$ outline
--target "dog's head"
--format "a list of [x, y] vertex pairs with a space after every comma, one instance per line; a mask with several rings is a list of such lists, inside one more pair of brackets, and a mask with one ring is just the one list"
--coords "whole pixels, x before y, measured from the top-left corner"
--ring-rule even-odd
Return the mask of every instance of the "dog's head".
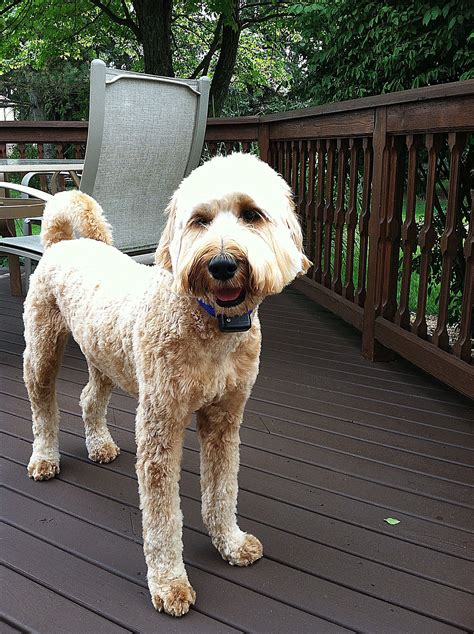
[[202, 299], [220, 313], [235, 315], [252, 310], [268, 295], [278, 293], [297, 276], [305, 273], [311, 264], [302, 251], [302, 234], [294, 209], [290, 189], [285, 181], [269, 166], [250, 154], [233, 154], [227, 157], [216, 157], [193, 171], [181, 184], [172, 197], [168, 210], [169, 217], [156, 254], [156, 263], [173, 272], [176, 292]]

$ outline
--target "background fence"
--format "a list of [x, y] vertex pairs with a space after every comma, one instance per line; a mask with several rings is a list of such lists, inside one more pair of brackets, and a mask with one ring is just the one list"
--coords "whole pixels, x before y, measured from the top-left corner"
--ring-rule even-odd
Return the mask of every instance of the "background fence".
[[[284, 176], [294, 191], [297, 211], [303, 225], [306, 251], [314, 265], [305, 278], [296, 281], [294, 285], [362, 332], [362, 354], [371, 360], [388, 360], [395, 352], [469, 397], [474, 398], [474, 369], [472, 356], [474, 264], [473, 174], [474, 164], [474, 80], [266, 116], [208, 120], [204, 158], [237, 150], [256, 152]], [[82, 122], [0, 122], [0, 156], [5, 156], [8, 142], [15, 144], [16, 157], [83, 157], [88, 125]]]

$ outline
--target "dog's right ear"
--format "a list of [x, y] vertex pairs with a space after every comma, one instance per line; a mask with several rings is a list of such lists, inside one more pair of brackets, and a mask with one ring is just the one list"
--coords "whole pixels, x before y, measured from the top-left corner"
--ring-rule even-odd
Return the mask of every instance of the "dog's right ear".
[[168, 219], [160, 239], [155, 255], [155, 264], [164, 268], [171, 272], [172, 272], [172, 261], [170, 251], [170, 245], [174, 235], [175, 231], [176, 207], [176, 202], [173, 196], [164, 213], [168, 215]]

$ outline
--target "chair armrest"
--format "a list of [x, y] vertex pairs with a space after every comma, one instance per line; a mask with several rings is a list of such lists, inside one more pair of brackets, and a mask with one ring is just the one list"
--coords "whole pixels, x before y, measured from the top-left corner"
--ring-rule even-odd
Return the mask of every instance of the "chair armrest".
[[21, 186], [29, 186], [30, 181], [34, 176], [39, 175], [52, 175], [51, 184], [52, 185], [51, 190], [53, 193], [57, 193], [57, 180], [59, 176], [65, 176], [71, 178], [78, 189], [80, 188], [80, 179], [77, 175], [76, 171], [72, 170], [64, 170], [59, 172], [56, 170], [47, 172], [41, 171], [42, 172], [31, 171], [24, 175], [21, 182]]
[[25, 193], [35, 198], [37, 198], [46, 202], [53, 198], [53, 195], [34, 188], [7, 182], [0, 182], [0, 189], [19, 191], [20, 192]]
[[42, 217], [44, 212], [45, 202], [39, 199], [27, 198], [0, 198], [0, 219], [20, 219], [27, 218]]

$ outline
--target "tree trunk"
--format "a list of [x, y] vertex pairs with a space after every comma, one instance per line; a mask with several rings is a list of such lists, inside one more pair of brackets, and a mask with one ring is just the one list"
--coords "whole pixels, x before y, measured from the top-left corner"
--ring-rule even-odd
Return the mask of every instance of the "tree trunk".
[[225, 24], [222, 31], [222, 43], [219, 56], [211, 86], [210, 97], [210, 114], [214, 116], [219, 116], [222, 111], [234, 71], [237, 55], [241, 30], [238, 20], [238, 4], [236, 1], [234, 11], [233, 25]]
[[171, 20], [173, 4], [173, 0], [132, 0], [135, 10], [143, 48], [144, 58], [145, 73], [174, 77], [171, 46]]

